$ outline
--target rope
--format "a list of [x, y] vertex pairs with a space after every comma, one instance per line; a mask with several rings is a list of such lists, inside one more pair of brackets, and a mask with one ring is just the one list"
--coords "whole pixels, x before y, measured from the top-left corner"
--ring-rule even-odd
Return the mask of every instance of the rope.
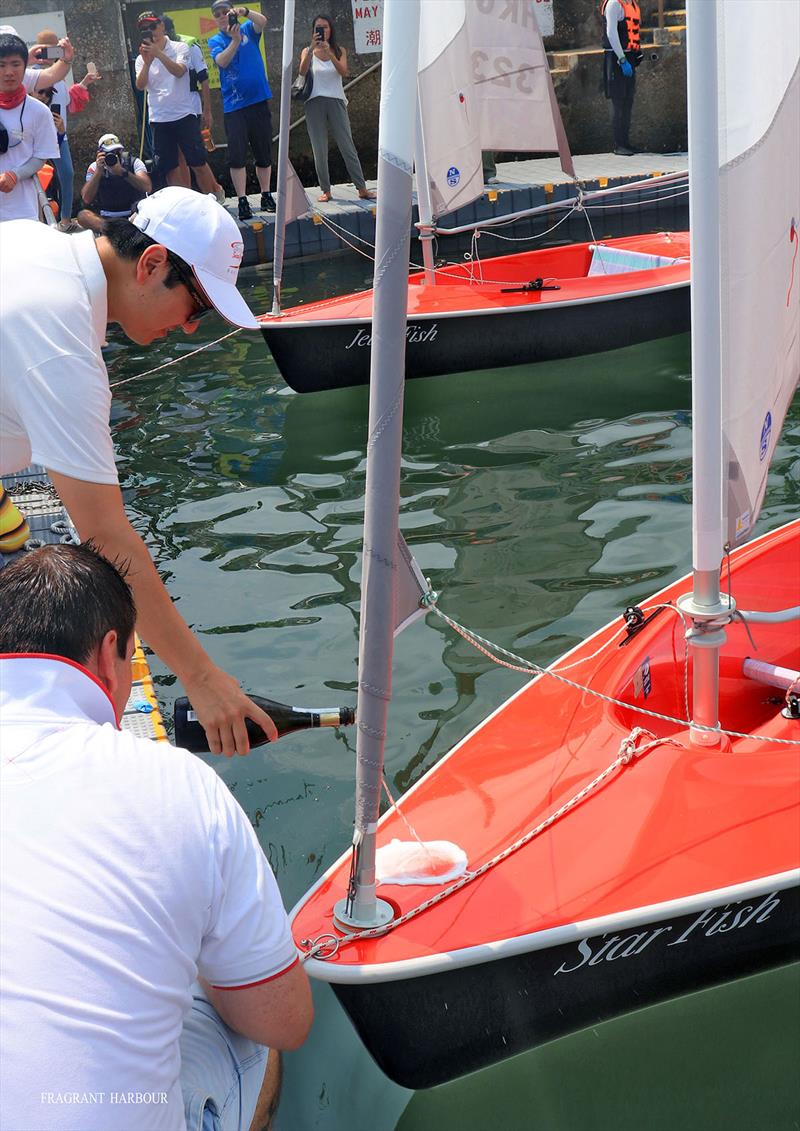
[[[341, 937], [330, 934], [320, 935], [315, 940], [301, 939], [300, 945], [307, 948], [300, 960], [304, 963], [311, 958], [328, 959], [344, 947], [362, 939], [382, 937], [466, 887], [524, 847], [564, 817], [617, 771], [623, 769], [659, 745], [673, 745], [681, 749], [680, 744], [668, 739], [659, 738], [641, 728], [634, 728], [626, 739], [622, 741], [616, 758], [591, 781], [537, 825], [475, 870], [466, 873], [459, 879], [399, 917], [380, 927], [359, 930]], [[645, 736], [651, 740], [640, 746], [639, 740]]]
[[204, 344], [194, 350], [166, 362], [152, 369], [109, 384], [111, 390], [127, 384], [135, 380], [149, 376], [188, 359], [224, 341], [241, 332], [240, 327], [235, 329], [215, 340]]
[[[792, 746], [800, 746], [800, 741], [736, 731], [692, 722], [688, 717], [681, 719], [654, 711], [610, 696], [565, 677], [553, 668], [545, 668], [523, 658], [467, 629], [439, 609], [432, 598], [427, 601], [423, 598], [426, 607], [435, 613], [478, 651], [498, 665], [526, 674], [532, 672], [541, 676], [548, 676], [580, 692], [594, 697], [613, 706], [618, 706], [645, 716], [667, 722], [673, 725], [730, 737], [749, 739]], [[685, 678], [685, 697], [688, 705], [688, 663]], [[515, 663], [504, 660], [500, 656], [509, 656]]]

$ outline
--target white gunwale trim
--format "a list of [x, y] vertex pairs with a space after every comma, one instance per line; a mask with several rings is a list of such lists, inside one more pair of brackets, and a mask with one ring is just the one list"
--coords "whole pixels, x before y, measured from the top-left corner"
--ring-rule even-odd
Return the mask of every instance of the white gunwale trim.
[[[425, 784], [430, 776], [438, 772], [443, 765], [455, 756], [462, 746], [471, 741], [486, 725], [545, 675], [535, 675], [482, 720], [457, 743], [402, 795], [396, 808], [401, 809], [408, 798]], [[290, 910], [289, 917], [291, 925], [299, 913], [312, 899], [319, 888], [329, 881], [334, 874], [345, 866], [350, 856], [349, 845]], [[602, 626], [589, 636], [552, 661], [548, 668], [557, 667], [572, 657], [580, 650], [590, 646], [616, 622], [612, 621]], [[800, 523], [800, 519], [792, 519], [737, 548], [734, 552], [734, 558], [754, 550], [759, 544]], [[330, 973], [331, 965], [312, 958], [305, 963], [307, 971], [322, 980], [348, 982], [345, 971], [338, 967], [340, 976], [334, 980]], [[642, 599], [640, 604], [647, 605], [658, 602], [667, 593], [679, 585], [690, 586], [692, 576], [690, 572], [664, 586], [659, 591]], [[391, 817], [392, 809], [388, 809], [379, 819], [378, 829]], [[417, 960], [409, 960], [403, 965], [408, 965]], [[402, 978], [405, 974], [398, 974], [395, 978]], [[329, 929], [333, 930], [332, 919]], [[491, 947], [498, 944], [484, 944]], [[385, 964], [391, 967], [399, 964]]]
[[389, 963], [344, 966], [311, 958], [305, 964], [306, 973], [319, 980], [339, 984], [359, 984], [418, 978], [475, 965], [484, 964], [520, 954], [549, 949], [597, 935], [625, 930], [633, 930], [642, 925], [687, 915], [724, 904], [738, 902], [774, 891], [780, 891], [800, 885], [800, 868], [662, 903], [635, 908], [615, 914], [567, 924], [538, 932], [418, 958]]
[[[412, 323], [427, 321], [443, 321], [448, 319], [477, 316], [509, 315], [551, 310], [587, 304], [621, 300], [690, 287], [689, 277], [675, 282], [641, 289], [613, 292], [562, 301], [546, 301], [532, 305], [486, 309], [465, 309], [436, 313], [408, 314], [407, 320]], [[372, 318], [359, 317], [332, 319], [294, 319], [283, 316], [263, 316], [259, 323], [259, 328], [267, 330], [302, 329], [337, 326], [370, 326]], [[342, 301], [350, 301], [361, 296], [343, 297]], [[675, 271], [675, 266], [660, 270]]]

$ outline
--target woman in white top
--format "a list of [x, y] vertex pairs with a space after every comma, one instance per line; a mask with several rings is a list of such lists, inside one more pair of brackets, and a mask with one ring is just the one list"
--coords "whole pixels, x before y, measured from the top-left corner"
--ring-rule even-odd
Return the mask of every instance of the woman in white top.
[[312, 38], [309, 46], [302, 50], [299, 75], [306, 75], [311, 67], [313, 78], [312, 94], [305, 104], [306, 122], [313, 153], [317, 177], [322, 190], [319, 200], [324, 202], [331, 200], [331, 185], [328, 164], [328, 133], [329, 127], [348, 172], [362, 199], [374, 199], [374, 194], [367, 189], [359, 158], [353, 141], [342, 80], [348, 73], [346, 50], [338, 45], [331, 19], [325, 15], [317, 15], [312, 22]]

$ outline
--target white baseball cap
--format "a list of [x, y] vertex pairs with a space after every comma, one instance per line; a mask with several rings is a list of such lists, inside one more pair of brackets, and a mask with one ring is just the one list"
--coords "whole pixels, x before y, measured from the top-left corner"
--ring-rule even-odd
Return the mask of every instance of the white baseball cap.
[[115, 150], [121, 150], [124, 148], [117, 135], [110, 133], [106, 133], [100, 137], [97, 147], [108, 151]]
[[229, 213], [210, 195], [204, 195], [183, 187], [168, 186], [139, 201], [136, 212], [130, 217], [132, 223], [156, 242], [166, 247], [189, 265], [209, 300], [220, 315], [233, 325], [248, 329], [259, 329], [260, 325], [237, 289], [236, 284], [244, 246], [238, 226]]

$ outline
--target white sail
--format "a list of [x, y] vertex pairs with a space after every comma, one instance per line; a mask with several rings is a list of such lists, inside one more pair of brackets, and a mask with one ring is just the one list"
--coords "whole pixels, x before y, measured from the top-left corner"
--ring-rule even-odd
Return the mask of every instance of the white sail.
[[421, 128], [434, 215], [440, 216], [478, 198], [484, 190], [481, 150], [559, 151], [565, 173], [574, 174], [538, 25], [530, 1], [510, 4], [503, 0], [422, 0], [418, 84]]
[[733, 544], [746, 538], [753, 529], [763, 498], [770, 461], [800, 373], [800, 129], [800, 5], [794, 0], [761, 0], [754, 6], [745, 0], [728, 0], [717, 7], [719, 108], [720, 260], [723, 475], [724, 535]]

